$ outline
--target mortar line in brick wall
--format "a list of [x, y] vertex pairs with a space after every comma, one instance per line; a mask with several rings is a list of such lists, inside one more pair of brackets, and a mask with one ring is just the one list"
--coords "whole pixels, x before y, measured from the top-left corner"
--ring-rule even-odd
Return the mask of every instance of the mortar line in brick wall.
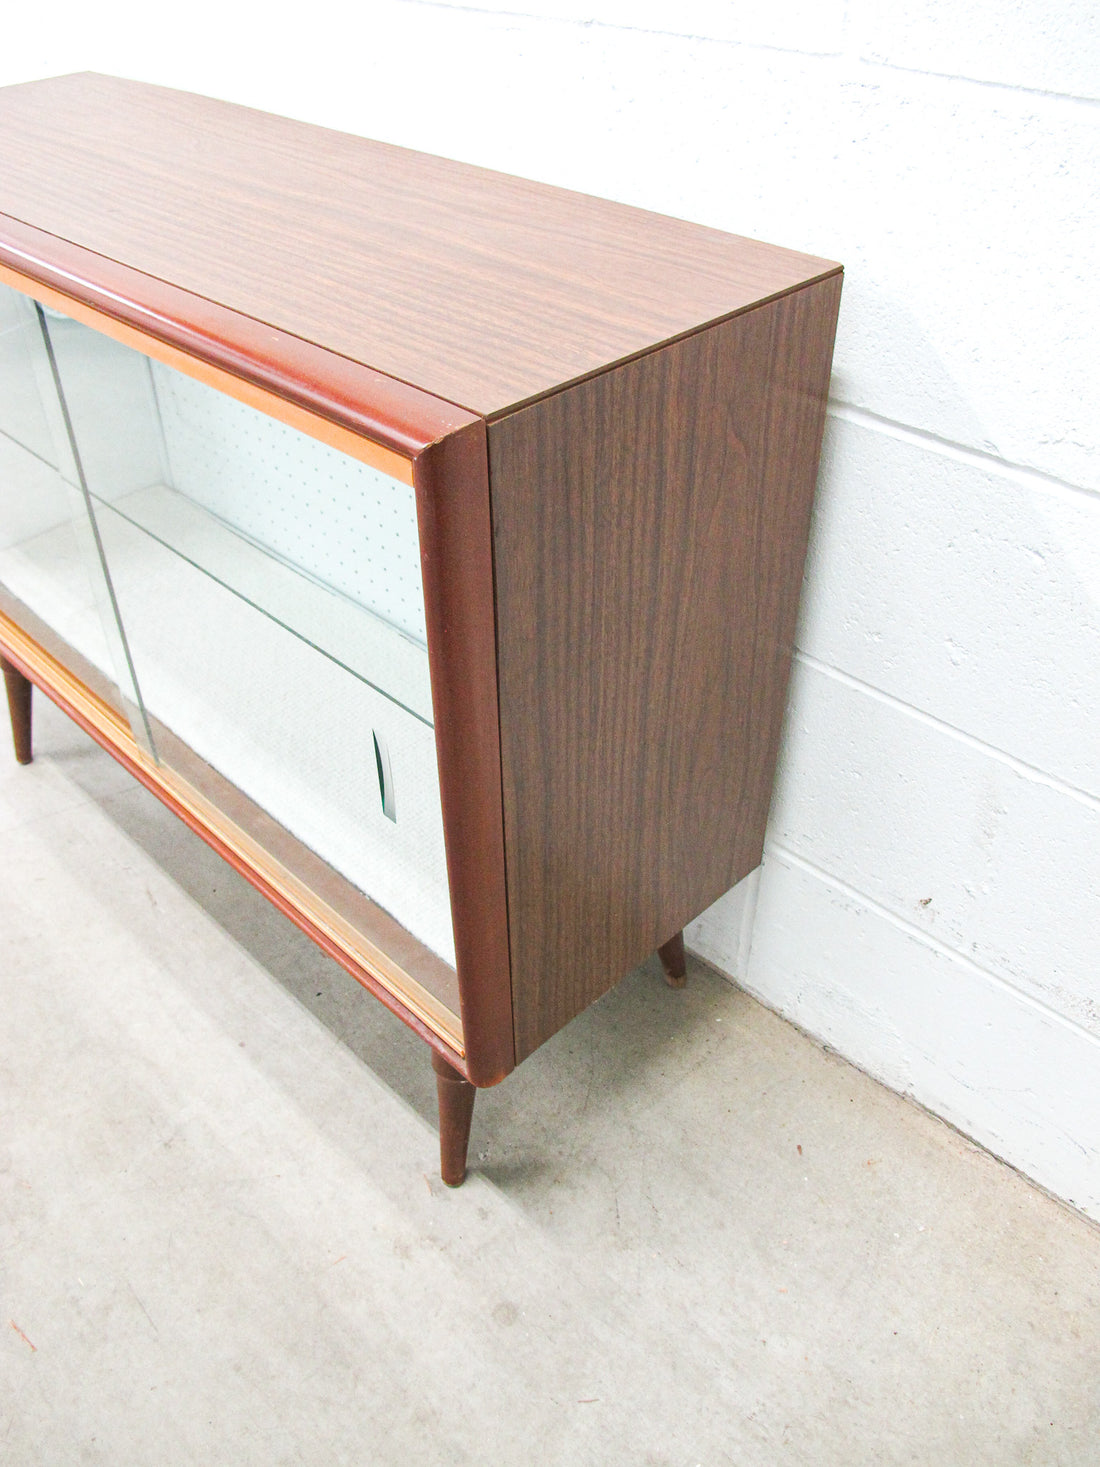
[[968, 969], [1057, 1024], [1089, 1042], [1092, 1046], [1100, 1048], [1100, 1036], [1007, 978], [977, 962], [898, 914], [872, 897], [781, 843], [768, 840], [765, 849], [766, 855], [776, 857], [807, 873], [851, 900], [856, 902], [905, 934], [944, 957]]
[[924, 724], [1004, 764], [1022, 777], [1055, 790], [1094, 811], [1100, 812], [1100, 797], [1024, 761], [1002, 749], [924, 710], [796, 647], [794, 655], [796, 661]]
[[841, 49], [822, 51], [806, 50], [760, 42], [746, 42], [732, 38], [646, 26], [626, 25], [615, 22], [546, 14], [530, 10], [506, 10], [470, 4], [456, 4], [446, 0], [402, 0], [402, 3], [460, 13], [473, 14], [510, 20], [518, 19], [569, 26], [585, 30], [617, 31], [629, 34], [651, 35], [692, 42], [696, 42], [817, 59], [834, 60], [845, 54]]
[[965, 84], [1080, 106], [1095, 109], [1100, 107], [1100, 98], [1085, 96], [956, 73], [948, 73], [907, 66], [860, 55], [855, 58], [861, 67], [885, 70], [910, 75]]
[[841, 31], [845, 42], [840, 46], [825, 50], [811, 50], [782, 45], [647, 26], [627, 25], [612, 21], [546, 14], [532, 9], [505, 9], [474, 4], [459, 4], [446, 0], [402, 0], [405, 4], [508, 20], [522, 20], [570, 26], [578, 29], [612, 31], [661, 37], [813, 59], [842, 60], [858, 69], [884, 70], [914, 76], [994, 89], [1001, 91], [1094, 108], [1100, 107], [1100, 98], [1086, 96], [957, 73], [948, 73], [908, 66], [862, 55], [849, 39], [850, 21], [846, 6]]
[[841, 421], [848, 421], [953, 459], [985, 472], [993, 472], [1044, 492], [1073, 497], [1084, 496], [1089, 499], [1100, 499], [1100, 488], [1078, 484], [1029, 466], [1010, 461], [990, 452], [969, 447], [926, 430], [906, 424], [838, 399], [829, 399], [829, 415]]

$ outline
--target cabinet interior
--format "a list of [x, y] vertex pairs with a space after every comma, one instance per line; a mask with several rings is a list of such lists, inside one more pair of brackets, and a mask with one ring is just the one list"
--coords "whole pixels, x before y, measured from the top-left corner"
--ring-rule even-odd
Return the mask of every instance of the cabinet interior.
[[440, 961], [422, 964], [416, 980], [428, 1022], [461, 1043], [414, 490], [397, 478], [5, 285], [0, 285], [0, 582], [12, 602], [54, 632], [68, 665], [87, 664], [98, 673], [96, 693], [116, 710], [146, 761], [244, 825], [272, 860], [308, 874], [302, 885], [354, 932], [361, 919], [360, 893], [392, 917]]

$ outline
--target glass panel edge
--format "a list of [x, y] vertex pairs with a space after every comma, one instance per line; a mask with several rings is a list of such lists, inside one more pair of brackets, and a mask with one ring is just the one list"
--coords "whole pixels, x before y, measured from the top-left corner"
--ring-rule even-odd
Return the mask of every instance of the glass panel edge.
[[413, 460], [325, 418], [278, 395], [124, 323], [0, 262], [0, 281], [41, 304], [64, 312], [67, 316], [192, 377], [355, 458], [405, 484], [413, 485]]

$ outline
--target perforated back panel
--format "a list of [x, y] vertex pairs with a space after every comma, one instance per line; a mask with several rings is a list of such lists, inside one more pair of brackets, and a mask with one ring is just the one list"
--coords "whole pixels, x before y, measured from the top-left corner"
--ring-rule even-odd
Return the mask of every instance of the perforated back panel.
[[173, 486], [249, 537], [365, 607], [423, 643], [426, 637], [414, 489], [159, 363], [152, 370]]
[[160, 484], [112, 500], [112, 508], [212, 577], [429, 724], [433, 722], [428, 649], [365, 608], [270, 555], [186, 497]]

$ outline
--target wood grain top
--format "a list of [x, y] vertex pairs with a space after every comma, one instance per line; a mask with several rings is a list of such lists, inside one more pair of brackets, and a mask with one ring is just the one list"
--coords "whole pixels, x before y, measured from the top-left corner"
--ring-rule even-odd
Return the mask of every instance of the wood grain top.
[[706, 324], [838, 270], [830, 262], [642, 210], [171, 90], [89, 73], [0, 89], [0, 214], [392, 377], [478, 414], [491, 417]]

